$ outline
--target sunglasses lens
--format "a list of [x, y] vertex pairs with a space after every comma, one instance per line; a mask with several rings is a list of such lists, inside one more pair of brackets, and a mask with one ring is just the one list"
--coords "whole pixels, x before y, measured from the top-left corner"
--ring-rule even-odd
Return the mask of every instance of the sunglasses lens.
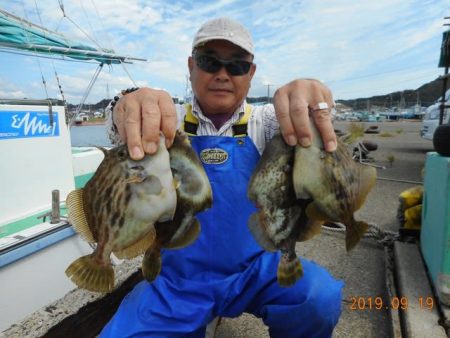
[[221, 62], [213, 57], [206, 55], [196, 55], [195, 58], [197, 66], [204, 71], [211, 73], [214, 73], [218, 71], [222, 66]]
[[252, 63], [247, 61], [241, 60], [226, 61], [222, 61], [210, 55], [197, 54], [194, 56], [197, 66], [205, 72], [214, 73], [220, 70], [224, 66], [229, 74], [235, 76], [243, 75], [248, 73], [250, 69]]
[[248, 73], [251, 65], [251, 63], [246, 61], [232, 61], [232, 62], [226, 65], [226, 69], [230, 75], [239, 76], [239, 75], [243, 75]]

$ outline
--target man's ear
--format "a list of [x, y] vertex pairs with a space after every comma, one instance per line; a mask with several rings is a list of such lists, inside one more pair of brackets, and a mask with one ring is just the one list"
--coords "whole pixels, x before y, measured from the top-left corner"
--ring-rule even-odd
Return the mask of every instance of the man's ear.
[[249, 69], [249, 73], [250, 79], [252, 79], [256, 71], [256, 64], [253, 63], [251, 66], [250, 71]]
[[189, 56], [188, 59], [188, 64], [189, 72], [192, 73], [194, 65], [194, 61], [192, 56]]

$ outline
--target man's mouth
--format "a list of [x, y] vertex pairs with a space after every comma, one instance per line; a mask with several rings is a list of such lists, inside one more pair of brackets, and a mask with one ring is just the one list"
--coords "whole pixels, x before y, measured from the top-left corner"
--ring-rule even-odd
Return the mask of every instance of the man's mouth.
[[217, 92], [219, 93], [224, 92], [231, 93], [232, 91], [232, 90], [225, 88], [212, 88], [209, 90], [213, 92]]

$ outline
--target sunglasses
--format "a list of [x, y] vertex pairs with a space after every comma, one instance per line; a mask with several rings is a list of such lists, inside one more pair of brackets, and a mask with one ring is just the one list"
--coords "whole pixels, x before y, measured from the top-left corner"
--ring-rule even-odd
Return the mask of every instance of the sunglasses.
[[219, 71], [223, 66], [229, 74], [233, 76], [239, 76], [244, 75], [248, 73], [253, 62], [242, 60], [227, 60], [221, 59], [211, 55], [197, 53], [193, 53], [193, 57], [198, 67], [202, 70], [209, 73], [214, 73]]

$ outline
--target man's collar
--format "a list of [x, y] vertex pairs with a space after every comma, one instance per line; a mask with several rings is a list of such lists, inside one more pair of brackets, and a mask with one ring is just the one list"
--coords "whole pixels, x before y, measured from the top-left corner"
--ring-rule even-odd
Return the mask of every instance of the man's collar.
[[[193, 106], [192, 104], [193, 113], [196, 117], [205, 121], [209, 121], [209, 118], [203, 114], [203, 113], [196, 97], [194, 97], [193, 100]], [[245, 99], [241, 104], [236, 110], [231, 117], [230, 120], [234, 120], [234, 117], [237, 116], [237, 120], [244, 114], [246, 102]]]

